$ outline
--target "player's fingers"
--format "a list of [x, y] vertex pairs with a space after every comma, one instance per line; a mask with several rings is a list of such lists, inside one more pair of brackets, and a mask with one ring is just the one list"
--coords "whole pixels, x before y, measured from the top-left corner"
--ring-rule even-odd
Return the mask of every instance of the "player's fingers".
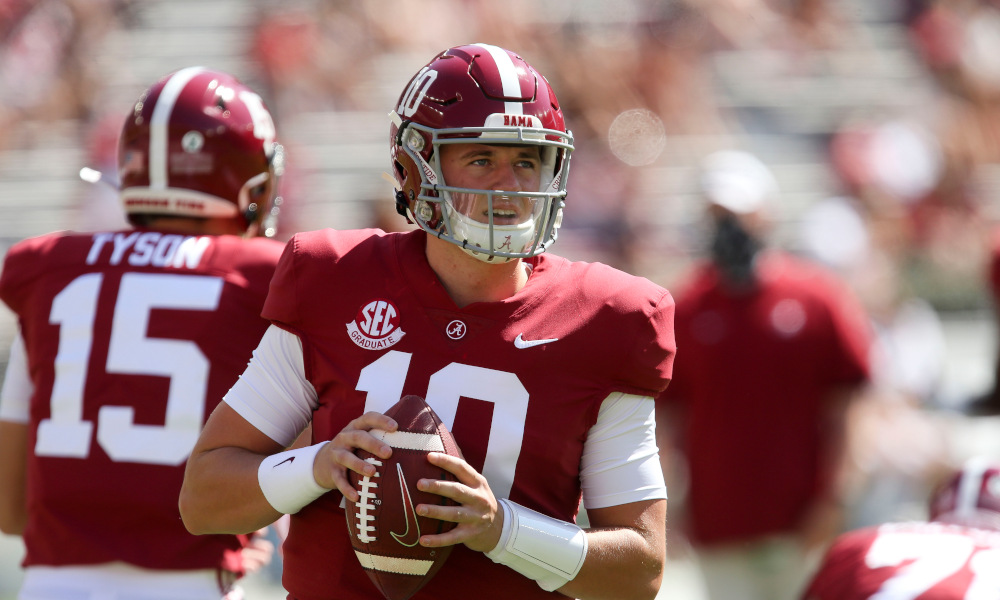
[[[360, 496], [357, 490], [354, 489], [349, 480], [345, 471], [338, 470], [330, 473], [330, 478], [332, 485], [331, 489], [336, 489], [349, 500], [356, 503], [360, 500]], [[325, 482], [319, 481], [320, 485], [326, 487]]]
[[355, 419], [350, 422], [344, 431], [353, 430], [360, 430], [381, 429], [387, 431], [395, 431], [399, 425], [391, 418], [381, 413], [370, 411]]
[[332, 450], [337, 453], [338, 462], [349, 466], [342, 461], [349, 459], [348, 455], [353, 455], [357, 449], [365, 450], [385, 460], [391, 456], [392, 451], [390, 446], [367, 430], [352, 429], [348, 428], [336, 435], [328, 446], [332, 446]]
[[434, 465], [440, 467], [456, 476], [458, 480], [468, 485], [479, 485], [481, 481], [486, 482], [476, 470], [463, 459], [439, 452], [432, 452], [427, 455], [429, 462]]
[[[353, 471], [362, 476], [369, 477], [374, 477], [377, 469], [372, 459], [362, 459], [353, 452], [346, 450], [337, 450], [336, 455], [337, 463], [346, 469]], [[342, 471], [340, 468], [336, 470]]]
[[426, 547], [439, 547], [460, 544], [469, 544], [488, 536], [491, 524], [488, 514], [484, 514], [466, 507], [446, 507], [434, 505], [421, 505], [417, 507], [418, 513], [445, 521], [455, 522], [459, 524], [445, 533], [421, 535], [420, 544]]
[[477, 511], [464, 506], [439, 505], [425, 504], [420, 504], [415, 507], [418, 515], [445, 521], [458, 523], [469, 522], [474, 523], [482, 519], [486, 516]]
[[481, 507], [488, 506], [489, 501], [482, 489], [478, 487], [470, 487], [460, 482], [436, 479], [421, 479], [416, 482], [418, 490], [446, 497], [462, 505], [470, 505], [475, 504]]
[[458, 526], [448, 532], [440, 534], [428, 535], [421, 536], [419, 540], [420, 545], [426, 547], [441, 547], [455, 545], [463, 543], [470, 537], [467, 533], [463, 533]]
[[[313, 473], [318, 485], [331, 489], [336, 489], [353, 501], [357, 501], [358, 496], [348, 480], [347, 471], [352, 470], [363, 476], [374, 476], [376, 469], [374, 465], [362, 459], [356, 455], [351, 447], [338, 447], [332, 442], [323, 447], [315, 460]], [[366, 432], [360, 432], [370, 437]], [[387, 447], [386, 452], [392, 452]]]
[[274, 544], [268, 540], [264, 539], [255, 539], [241, 551], [241, 560], [244, 570], [249, 574], [257, 571], [270, 562], [275, 550]]

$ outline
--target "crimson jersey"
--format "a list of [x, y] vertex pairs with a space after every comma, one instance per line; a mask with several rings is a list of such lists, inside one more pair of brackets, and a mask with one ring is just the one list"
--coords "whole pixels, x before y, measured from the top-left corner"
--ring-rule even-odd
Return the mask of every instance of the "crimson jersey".
[[989, 260], [989, 268], [988, 277], [993, 298], [1000, 302], [1000, 228], [995, 228], [991, 235], [991, 244]]
[[192, 536], [181, 523], [177, 503], [185, 462], [205, 420], [243, 369], [268, 324], [260, 315], [269, 282], [284, 245], [269, 239], [244, 240], [233, 236], [190, 236], [147, 230], [85, 234], [51, 234], [19, 242], [7, 254], [0, 280], [0, 297], [17, 315], [26, 348], [28, 367], [34, 390], [30, 403], [25, 565], [83, 565], [120, 561], [151, 569], [223, 568], [240, 573], [239, 551], [247, 536]]
[[[581, 497], [579, 474], [583, 444], [605, 398], [615, 391], [654, 397], [668, 385], [674, 352], [672, 299], [667, 290], [600, 264], [575, 263], [545, 254], [529, 260], [533, 270], [525, 288], [505, 301], [456, 307], [425, 259], [425, 233], [385, 234], [376, 230], [335, 232], [328, 230], [295, 235], [290, 241], [273, 280], [263, 315], [302, 339], [305, 374], [318, 393], [319, 405], [313, 416], [313, 440], [330, 440], [353, 419], [370, 410], [384, 411], [408, 393], [423, 396], [452, 431], [467, 461], [486, 476], [494, 494], [566, 521], [574, 521]], [[340, 494], [333, 490], [292, 516], [290, 532], [284, 546], [284, 584], [291, 598], [353, 600], [380, 597], [352, 551]], [[415, 600], [459, 598], [500, 599], [562, 597], [542, 591], [536, 583], [459, 544], [437, 576], [415, 596]]]
[[804, 594], [804, 600], [866, 600], [873, 597], [882, 600], [1000, 600], [1000, 532], [936, 523], [911, 522], [889, 524], [852, 531], [838, 537], [828, 551], [819, 570]]
[[673, 383], [661, 400], [679, 403], [685, 415], [681, 437], [690, 468], [690, 537], [703, 544], [727, 542], [795, 530], [811, 502], [824, 491], [828, 475], [821, 469], [824, 414], [831, 391], [866, 379], [870, 331], [864, 309], [831, 274], [819, 267], [780, 253], [765, 253], [758, 258], [759, 285], [755, 291], [738, 296], [722, 289], [717, 269], [709, 263], [694, 272], [690, 283], [677, 294], [676, 330], [681, 357], [676, 366]]

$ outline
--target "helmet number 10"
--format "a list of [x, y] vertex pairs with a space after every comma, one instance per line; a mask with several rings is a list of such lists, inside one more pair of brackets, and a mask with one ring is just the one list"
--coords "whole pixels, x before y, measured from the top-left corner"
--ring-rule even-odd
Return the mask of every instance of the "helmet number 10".
[[405, 118], [409, 118], [416, 113], [420, 105], [430, 86], [437, 78], [438, 72], [434, 70], [424, 67], [413, 79], [404, 93], [399, 106], [396, 112]]

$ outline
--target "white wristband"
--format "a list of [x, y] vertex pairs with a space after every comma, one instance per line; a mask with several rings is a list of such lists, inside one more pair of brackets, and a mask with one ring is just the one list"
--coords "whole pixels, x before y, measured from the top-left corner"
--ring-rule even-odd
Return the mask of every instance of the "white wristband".
[[500, 540], [494, 549], [485, 554], [496, 563], [502, 564], [535, 581], [544, 591], [554, 591], [576, 577], [584, 562], [588, 549], [586, 533], [578, 525], [553, 518], [505, 499], [498, 499], [504, 511], [504, 522]]
[[258, 480], [260, 488], [268, 502], [278, 511], [284, 514], [294, 514], [329, 490], [319, 485], [315, 480], [313, 473], [313, 465], [317, 454], [328, 441], [310, 446], [286, 451], [266, 457], [258, 467]]

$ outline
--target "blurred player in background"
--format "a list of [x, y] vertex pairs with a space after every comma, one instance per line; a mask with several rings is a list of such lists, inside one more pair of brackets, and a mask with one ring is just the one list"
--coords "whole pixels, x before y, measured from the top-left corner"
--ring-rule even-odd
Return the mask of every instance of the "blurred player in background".
[[[413, 76], [391, 115], [390, 144], [398, 210], [421, 228], [403, 233], [328, 230], [297, 234], [287, 245], [263, 312], [272, 322], [247, 370], [210, 418], [187, 467], [180, 508], [189, 530], [204, 533], [251, 531], [287, 513], [293, 514], [284, 552], [283, 586], [298, 600], [379, 598], [352, 548], [341, 500], [359, 498], [346, 477], [349, 469], [372, 477], [374, 468], [353, 454], [358, 447], [388, 458], [391, 449], [367, 431], [374, 428], [394, 431], [397, 425], [381, 413], [407, 394], [422, 395], [455, 435], [465, 460], [432, 453], [432, 463], [455, 474], [455, 484], [423, 479], [417, 488], [454, 499], [458, 506], [417, 505], [418, 513], [458, 523], [450, 532], [420, 537], [426, 547], [456, 545], [445, 565], [413, 599], [653, 598], [660, 587], [665, 551], [666, 495], [655, 443], [653, 398], [668, 385], [674, 354], [672, 296], [663, 288], [600, 264], [571, 262], [547, 253], [561, 223], [572, 142], [549, 82], [516, 54], [497, 46], [475, 44], [448, 49]], [[312, 421], [314, 446], [281, 452]], [[591, 528], [583, 529], [575, 523], [582, 496]]]
[[270, 114], [258, 94], [227, 73], [193, 66], [161, 78], [138, 99], [123, 122], [118, 153], [121, 200], [133, 229], [86, 234], [54, 233], [22, 241], [8, 252], [0, 276], [0, 297], [16, 314], [19, 325], [0, 401], [0, 525], [5, 533], [23, 535], [26, 551], [22, 599], [100, 598], [240, 598], [237, 578], [270, 559], [273, 545], [252, 535], [193, 536], [184, 529], [176, 504], [186, 461], [205, 419], [245, 366], [268, 323], [259, 315], [283, 244], [257, 235], [273, 233], [275, 195], [283, 158]]
[[1000, 464], [978, 457], [968, 460], [963, 468], [943, 482], [930, 496], [929, 522], [909, 522], [891, 523], [851, 531], [838, 537], [827, 552], [822, 564], [802, 598], [806, 600], [863, 600], [867, 599], [962, 600], [1000, 598]]
[[[712, 226], [710, 260], [696, 267], [677, 295], [676, 334], [681, 356], [676, 364], [674, 382], [658, 403], [660, 448], [678, 447], [682, 458], [672, 462], [688, 473], [686, 501], [677, 505], [675, 527], [683, 527], [693, 547], [711, 600], [778, 600], [797, 596], [808, 570], [807, 556], [839, 532], [842, 509], [838, 481], [844, 458], [847, 407], [856, 392], [866, 381], [870, 334], [865, 313], [843, 284], [822, 268], [768, 247], [778, 187], [773, 173], [758, 158], [746, 152], [727, 150], [706, 156], [701, 169], [701, 191]], [[680, 479], [668, 472], [669, 485]]]
[[[987, 280], [989, 294], [992, 304], [995, 325], [1000, 324], [1000, 226], [993, 231], [990, 243], [990, 247]], [[968, 407], [970, 413], [977, 416], [1000, 416], [1000, 350], [995, 350], [994, 367], [990, 389], [981, 397], [976, 399]]]

